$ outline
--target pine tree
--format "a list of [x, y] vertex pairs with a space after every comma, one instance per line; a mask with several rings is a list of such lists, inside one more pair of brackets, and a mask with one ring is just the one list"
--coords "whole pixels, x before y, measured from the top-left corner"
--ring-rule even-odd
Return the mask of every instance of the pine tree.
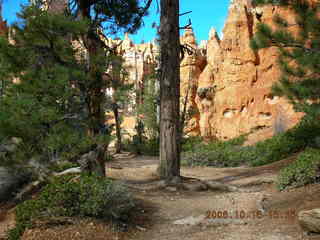
[[[107, 87], [108, 81], [105, 81], [104, 77], [113, 56], [113, 49], [106, 45], [102, 39], [104, 34], [114, 33], [121, 29], [129, 32], [133, 32], [140, 27], [142, 18], [147, 12], [152, 0], [142, 1], [137, 0], [123, 1], [114, 0], [110, 1], [82, 0], [63, 0], [59, 1], [45, 0], [34, 0], [32, 5], [36, 8], [46, 9], [47, 5], [49, 13], [42, 12], [44, 16], [63, 14], [68, 18], [65, 23], [68, 27], [67, 21], [74, 22], [75, 25], [85, 22], [86, 26], [75, 41], [78, 45], [83, 42], [84, 52], [68, 52], [70, 56], [74, 54], [81, 56], [83, 76], [74, 77], [79, 79], [72, 80], [71, 85], [80, 91], [81, 95], [80, 99], [85, 106], [80, 109], [84, 109], [86, 124], [84, 128], [88, 136], [85, 137], [93, 140], [91, 145], [95, 148], [98, 158], [94, 160], [100, 168], [98, 166], [98, 174], [104, 174], [104, 157], [108, 144], [108, 140], [104, 141], [98, 141], [99, 138], [108, 137], [107, 130], [105, 123], [105, 110], [106, 102], [105, 91]], [[69, 44], [65, 49], [74, 49], [74, 46], [70, 48], [70, 40], [69, 36], [73, 36], [71, 31], [64, 31], [64, 40], [58, 41], [62, 45], [57, 47], [63, 49], [63, 44]], [[53, 55], [58, 55], [55, 52], [57, 43], [51, 41], [50, 45]], [[46, 30], [41, 29], [39, 32], [49, 36]], [[67, 68], [71, 67], [64, 62], [59, 62]], [[25, 83], [23, 76], [18, 76], [19, 79]], [[42, 14], [40, 10], [39, 14], [34, 16], [38, 17]], [[20, 33], [27, 29], [19, 29]], [[40, 23], [42, 18], [37, 18]], [[42, 59], [47, 63], [47, 58]], [[23, 69], [15, 69], [19, 72]], [[141, 6], [143, 2], [146, 6]], [[52, 29], [48, 29], [50, 34]], [[51, 71], [56, 71], [53, 67]], [[49, 129], [53, 128], [50, 124]], [[61, 60], [56, 58], [54, 60]], [[70, 64], [73, 66], [77, 64]], [[61, 132], [66, 133], [66, 131]]]
[[[78, 50], [70, 42], [77, 42], [88, 30], [89, 24], [85, 21], [74, 21], [71, 17], [61, 14], [54, 14], [42, 11], [36, 7], [24, 7], [19, 16], [19, 21], [12, 26], [12, 32], [10, 41], [5, 38], [0, 38], [0, 45], [1, 81], [5, 82], [5, 91], [0, 101], [0, 143], [12, 137], [17, 137], [22, 139], [19, 149], [13, 155], [1, 160], [1, 164], [16, 164], [18, 160], [21, 165], [31, 158], [47, 163], [59, 158], [70, 159], [82, 152], [86, 152], [91, 146], [109, 140], [102, 138], [108, 135], [89, 136], [85, 133], [90, 128], [89, 107], [86, 101], [89, 95], [91, 74], [87, 71], [87, 65], [85, 59], [81, 58]], [[101, 58], [97, 65], [104, 66], [107, 58]]]
[[112, 109], [113, 115], [114, 115], [116, 135], [117, 142], [116, 143], [116, 153], [120, 153], [122, 150], [122, 137], [121, 124], [123, 117], [120, 112], [121, 108], [130, 101], [129, 99], [133, 88], [133, 84], [128, 83], [128, 74], [123, 66], [124, 59], [116, 53], [112, 56], [110, 73], [108, 75], [109, 84], [112, 90], [112, 95], [110, 100], [111, 106], [108, 108]]
[[157, 140], [159, 137], [159, 124], [157, 114], [158, 103], [159, 99], [159, 95], [157, 87], [157, 74], [155, 73], [149, 75], [145, 77], [144, 82], [144, 86], [142, 94], [142, 103], [137, 106], [137, 114], [141, 118], [137, 120], [140, 121], [140, 127], [138, 127], [139, 123], [137, 121], [137, 134], [139, 137], [141, 143], [142, 141], [142, 136], [144, 132], [146, 138], [150, 140]]
[[[152, 0], [129, 0], [125, 1], [119, 0], [113, 0], [109, 1], [103, 0], [69, 0], [70, 13], [76, 18], [81, 17], [89, 22], [89, 26], [88, 31], [83, 39], [85, 45], [88, 51], [88, 57], [89, 61], [88, 65], [89, 71], [95, 79], [92, 83], [92, 92], [90, 100], [90, 114], [92, 117], [91, 135], [99, 134], [100, 126], [104, 124], [105, 120], [105, 116], [103, 108], [103, 75], [104, 73], [98, 70], [95, 61], [105, 54], [111, 49], [101, 40], [101, 36], [115, 33], [121, 30], [127, 32], [133, 33], [142, 25], [142, 18], [146, 13], [151, 4]], [[144, 5], [140, 3], [146, 3]]]
[[[69, 0], [69, 12], [77, 19], [80, 17], [89, 22], [89, 27], [87, 32], [84, 36], [83, 41], [88, 53], [88, 70], [92, 77], [90, 98], [88, 98], [89, 108], [89, 114], [91, 121], [90, 134], [94, 136], [100, 133], [102, 127], [105, 123], [105, 112], [103, 108], [104, 104], [104, 91], [105, 91], [103, 78], [104, 72], [99, 69], [96, 61], [105, 56], [110, 54], [110, 47], [105, 44], [101, 39], [104, 34], [106, 35], [115, 33], [121, 30], [132, 33], [136, 31], [142, 24], [142, 18], [146, 13], [151, 4], [152, 0], [129, 0], [125, 1], [119, 0], [113, 0], [109, 1], [103, 0]], [[106, 145], [102, 145], [98, 148], [105, 152]], [[117, 126], [117, 131], [118, 141], [119, 143], [119, 126]], [[103, 159], [98, 159], [99, 162], [103, 163]], [[113, 108], [115, 113], [117, 112], [117, 108]], [[97, 155], [99, 156], [103, 156], [103, 152]], [[117, 144], [120, 148], [121, 143]]]
[[319, 16], [320, 4], [315, 1], [295, 0], [256, 0], [254, 4], [274, 4], [291, 9], [295, 16], [295, 22], [286, 21], [286, 16], [275, 16], [274, 21], [276, 24], [276, 29], [272, 29], [270, 26], [260, 23], [257, 28], [257, 32], [251, 42], [251, 47], [255, 50], [276, 46], [279, 50], [279, 56], [278, 61], [282, 74], [280, 80], [273, 87], [273, 94], [287, 97], [293, 105], [296, 111], [303, 112], [315, 119], [319, 120], [320, 114], [320, 18]]

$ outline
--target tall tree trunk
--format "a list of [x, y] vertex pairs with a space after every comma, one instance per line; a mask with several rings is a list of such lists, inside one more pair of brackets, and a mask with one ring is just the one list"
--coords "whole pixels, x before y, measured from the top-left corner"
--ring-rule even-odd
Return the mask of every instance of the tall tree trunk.
[[116, 127], [116, 136], [117, 140], [116, 145], [116, 153], [121, 153], [122, 149], [122, 145], [121, 130], [121, 125], [119, 113], [118, 108], [119, 110], [119, 108], [116, 102], [114, 102], [112, 107], [114, 115]]
[[[103, 107], [104, 95], [104, 91], [105, 89], [103, 79], [103, 74], [99, 68], [97, 60], [100, 57], [104, 55], [104, 45], [99, 37], [96, 32], [97, 30], [95, 26], [90, 26], [87, 34], [83, 39], [88, 52], [88, 64], [90, 76], [90, 89], [88, 89], [88, 97], [87, 101], [90, 121], [90, 134], [93, 136], [100, 134], [101, 128], [105, 123], [105, 115]], [[89, 20], [91, 19], [91, 1], [83, 0], [76, 0], [79, 6], [82, 18]]]
[[[94, 29], [89, 29], [89, 30], [85, 38], [83, 39], [87, 49], [88, 53], [90, 80], [91, 81], [89, 85], [87, 100], [89, 119], [90, 126], [89, 127], [89, 135], [94, 137], [100, 134], [105, 124], [105, 113], [103, 108], [104, 94], [104, 85], [102, 73], [100, 71], [96, 61], [99, 57], [104, 52], [103, 45], [101, 42]], [[101, 144], [96, 148], [97, 154], [97, 158], [98, 168], [101, 168], [95, 172], [99, 175], [105, 175], [105, 161], [104, 157], [107, 146], [106, 144]], [[83, 0], [79, 0], [79, 6], [81, 14], [84, 19], [91, 19], [90, 12], [90, 5], [87, 1]]]
[[180, 51], [179, 32], [179, 0], [161, 0], [160, 38], [161, 63], [160, 68], [161, 72], [160, 77], [160, 162], [159, 171], [160, 177], [169, 181], [176, 177], [180, 177], [180, 121], [179, 117], [180, 84], [180, 72], [179, 55]]
[[[99, 48], [101, 52], [103, 49], [98, 47], [100, 43], [97, 40], [88, 38], [88, 49], [90, 62], [89, 65], [89, 69], [91, 77], [90, 81], [92, 81], [90, 84], [91, 86], [88, 92], [89, 93], [88, 100], [89, 117], [90, 121], [89, 135], [94, 137], [102, 134], [102, 130], [105, 125], [105, 113], [103, 107], [104, 97], [104, 89], [105, 91], [102, 75], [97, 69], [95, 61], [91, 61], [99, 54]], [[105, 156], [107, 148], [107, 144], [102, 143], [97, 146], [96, 153], [97, 151], [97, 157], [95, 163], [96, 167], [94, 172], [98, 175], [105, 176]]]
[[96, 136], [100, 134], [100, 129], [104, 126], [105, 122], [104, 112], [102, 108], [103, 97], [104, 97], [102, 92], [103, 90], [101, 86], [97, 86], [101, 84], [99, 80], [94, 80], [96, 85], [89, 93], [91, 96], [90, 95], [89, 109], [90, 127], [89, 131], [91, 136]]

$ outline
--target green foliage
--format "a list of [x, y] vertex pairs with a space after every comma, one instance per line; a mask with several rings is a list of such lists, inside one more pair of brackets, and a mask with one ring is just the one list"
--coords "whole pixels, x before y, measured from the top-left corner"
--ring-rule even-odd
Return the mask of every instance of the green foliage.
[[110, 104], [112, 105], [116, 104], [119, 109], [121, 109], [123, 105], [124, 105], [133, 100], [134, 99], [130, 99], [130, 94], [131, 96], [134, 88], [134, 84], [130, 83], [128, 83], [128, 73], [124, 67], [123, 64], [124, 64], [124, 60], [122, 56], [114, 55], [108, 57], [109, 62], [110, 60], [111, 70], [108, 76], [108, 87], [112, 88], [113, 91], [112, 96], [106, 96], [111, 98], [107, 103], [106, 101], [107, 106], [105, 106], [109, 109], [111, 109], [115, 106], [110, 106]]
[[207, 166], [224, 167], [228, 167], [237, 166], [245, 162], [238, 154], [241, 147], [245, 139], [243, 136], [238, 138], [227, 141], [216, 141], [208, 143], [208, 144], [196, 142], [195, 144], [190, 141], [188, 141], [182, 145], [183, 152], [181, 157], [183, 165], [192, 166]]
[[300, 123], [296, 126], [286, 132], [277, 135], [271, 138], [264, 141], [260, 142], [255, 145], [251, 147], [254, 154], [248, 159], [251, 165], [256, 166], [262, 165], [278, 161], [306, 148], [307, 147], [313, 147], [317, 146], [317, 140], [320, 135], [320, 125], [308, 117], [304, 117]]
[[141, 143], [137, 136], [138, 135], [135, 135], [132, 140], [128, 139], [124, 141], [124, 149], [127, 151], [132, 152], [138, 154], [153, 156], [159, 156], [159, 147], [160, 141], [159, 143], [159, 138], [151, 138], [153, 139], [143, 138]]
[[133, 152], [139, 154], [143, 154], [153, 156], [159, 156], [159, 125], [157, 121], [157, 108], [158, 104], [159, 94], [156, 87], [156, 74], [152, 75], [151, 73], [145, 80], [145, 84], [142, 93], [137, 93], [143, 100], [143, 104], [139, 104], [136, 106], [138, 118], [139, 118], [135, 127], [137, 134], [133, 136], [131, 140], [129, 139], [125, 142], [124, 146], [128, 151]]
[[203, 141], [203, 139], [201, 137], [197, 136], [193, 137], [188, 137], [182, 138], [181, 144], [182, 150], [182, 152], [194, 151], [200, 145], [202, 145]]
[[140, 148], [141, 149], [141, 153], [146, 155], [155, 156], [159, 156], [159, 147], [160, 143], [159, 138], [152, 138], [154, 139], [149, 139], [145, 140]]
[[258, 166], [267, 164], [278, 161], [306, 148], [307, 147], [319, 147], [320, 125], [306, 116], [297, 126], [283, 133], [276, 135], [271, 138], [251, 146], [241, 146], [245, 138], [243, 137], [229, 141], [223, 142], [218, 141], [207, 144], [199, 143], [194, 144], [188, 143], [183, 145], [183, 149], [182, 160], [183, 164], [190, 166], [206, 166], [225, 167], [238, 166], [242, 164], [248, 164], [252, 166]]
[[[320, 98], [320, 77], [320, 43], [319, 39], [320, 33], [320, 18], [318, 13], [320, 8], [320, 4], [302, 0], [288, 0], [284, 1], [268, 0], [256, 0], [253, 4], [267, 4], [282, 5], [291, 9], [295, 15], [295, 19], [286, 20], [286, 16], [275, 15], [274, 20], [277, 28], [273, 30], [267, 24], [259, 24], [255, 35], [250, 44], [253, 49], [257, 50], [274, 46], [279, 49], [279, 56], [278, 63], [281, 69], [282, 75], [279, 81], [273, 87], [273, 94], [287, 97], [294, 106], [295, 110], [299, 112], [304, 112], [317, 121], [320, 115], [320, 104], [318, 103]], [[298, 30], [298, 34], [293, 33], [292, 27]]]
[[283, 190], [289, 187], [297, 187], [316, 182], [318, 182], [320, 177], [320, 150], [316, 149], [308, 148], [303, 153], [299, 154], [298, 158], [291, 164], [285, 168], [281, 170], [277, 181], [277, 185], [280, 190]]
[[79, 164], [77, 163], [69, 162], [65, 161], [63, 162], [57, 162], [53, 164], [50, 166], [50, 170], [54, 171], [55, 172], [61, 172], [70, 168], [79, 167]]
[[145, 86], [142, 93], [143, 97], [143, 104], [139, 104], [137, 107], [137, 112], [140, 117], [141, 115], [141, 121], [143, 124], [143, 130], [146, 137], [151, 139], [158, 138], [159, 134], [159, 125], [157, 121], [157, 107], [159, 103], [157, 102], [159, 99], [159, 93], [156, 88], [156, 82], [157, 80], [155, 75], [150, 75], [149, 77], [145, 79]]
[[250, 165], [254, 166], [258, 166], [263, 165], [277, 161], [278, 161], [288, 156], [304, 147], [304, 143], [296, 139], [295, 136], [291, 136], [290, 133], [281, 133], [271, 138], [261, 142], [259, 142], [255, 145], [247, 148], [253, 153], [247, 159], [250, 163]]
[[76, 19], [78, 12], [85, 9], [87, 10], [89, 9], [95, 12], [95, 15], [88, 14], [92, 19], [93, 29], [97, 29], [100, 27], [108, 33], [116, 33], [120, 31], [126, 32], [133, 33], [140, 27], [142, 23], [141, 18], [147, 14], [147, 11], [152, 1], [128, 0], [124, 1], [120, 0], [106, 1], [95, 0], [91, 1], [86, 1], [85, 4], [77, 0], [69, 0], [71, 11]]
[[[22, 138], [22, 142], [17, 150], [8, 157], [1, 159], [1, 164], [26, 164], [29, 159], [34, 158], [44, 162], [49, 162], [54, 159], [70, 159], [94, 144], [109, 142], [108, 136], [102, 134], [92, 137], [87, 136], [87, 130], [92, 124], [88, 112], [89, 107], [86, 100], [91, 93], [92, 86], [95, 82], [87, 71], [87, 63], [81, 56], [81, 51], [70, 44], [70, 40], [77, 40], [87, 32], [89, 26], [86, 21], [76, 21], [72, 18], [61, 14], [54, 14], [42, 11], [35, 7], [24, 7], [19, 15], [20, 21], [13, 25], [11, 37], [15, 44], [9, 43], [8, 39], [0, 38], [0, 59], [1, 69], [0, 81], [5, 82], [6, 87], [3, 95], [0, 99], [0, 143], [12, 137]], [[105, 72], [106, 57], [97, 56], [94, 60], [97, 66], [101, 71]], [[18, 84], [11, 83], [13, 79], [20, 79]]]
[[9, 240], [15, 240], [19, 238], [26, 228], [30, 228], [36, 219], [49, 219], [53, 217], [90, 217], [119, 220], [123, 221], [128, 219], [130, 212], [135, 206], [132, 196], [128, 191], [125, 186], [106, 179], [93, 176], [83, 175], [78, 179], [73, 176], [55, 177], [42, 191], [36, 199], [28, 200], [21, 204], [16, 209], [16, 227], [8, 232]]

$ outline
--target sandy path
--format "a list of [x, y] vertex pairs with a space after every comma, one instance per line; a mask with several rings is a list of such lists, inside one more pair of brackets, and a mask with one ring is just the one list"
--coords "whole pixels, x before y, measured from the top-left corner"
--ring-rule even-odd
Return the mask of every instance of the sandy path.
[[[141, 156], [135, 157], [129, 154], [117, 155], [115, 161], [107, 163], [107, 175], [112, 178], [123, 181], [131, 188], [136, 198], [140, 200], [144, 207], [141, 211], [141, 216], [137, 216], [136, 229], [123, 237], [113, 236], [106, 226], [90, 223], [80, 227], [76, 225], [69, 229], [61, 228], [63, 230], [47, 229], [60, 237], [51, 237], [55, 234], [47, 233], [42, 236], [37, 229], [30, 231], [24, 239], [31, 240], [35, 239], [40, 240], [63, 239], [67, 236], [71, 239], [89, 239], [88, 234], [84, 232], [84, 237], [74, 237], [74, 228], [85, 231], [94, 227], [102, 230], [91, 236], [90, 240], [104, 239], [108, 235], [107, 239], [154, 240], [320, 240], [320, 235], [305, 235], [298, 225], [296, 216], [288, 215], [290, 209], [296, 212], [305, 209], [311, 209], [320, 206], [320, 190], [319, 183], [309, 186], [284, 192], [277, 191], [274, 183], [279, 169], [294, 159], [289, 159], [265, 166], [254, 168], [245, 167], [231, 168], [209, 168], [205, 167], [187, 168], [183, 167], [181, 171], [183, 176], [207, 180], [213, 180], [228, 184], [233, 184], [240, 189], [244, 189], [248, 192], [241, 192], [203, 191], [199, 192], [182, 190], [174, 188], [146, 190], [158, 185], [159, 180], [156, 174], [158, 159], [154, 157]], [[14, 225], [14, 215], [12, 210], [6, 213], [2, 210], [0, 214], [0, 240], [5, 238], [5, 231]], [[258, 219], [257, 211], [264, 211], [265, 215]], [[219, 214], [224, 212], [228, 214], [225, 218]], [[64, 234], [62, 230], [66, 231], [69, 235]], [[209, 213], [211, 218], [206, 220]], [[276, 216], [281, 213], [281, 217]]]
[[[153, 206], [153, 210], [148, 213], [151, 221], [147, 223], [146, 230], [140, 232], [131, 239], [140, 240], [148, 239], [157, 240], [255, 240], [309, 240], [320, 239], [319, 235], [307, 236], [299, 227], [296, 216], [289, 215], [291, 210], [293, 214], [303, 209], [311, 208], [320, 204], [320, 189], [318, 184], [288, 192], [278, 192], [274, 185], [279, 169], [293, 160], [288, 159], [271, 165], [254, 168], [245, 167], [233, 168], [208, 168], [204, 167], [188, 168], [182, 168], [182, 175], [203, 180], [214, 180], [235, 185], [248, 190], [252, 189], [252, 192], [217, 192], [211, 191], [195, 192], [175, 190], [168, 190], [142, 191], [136, 190], [134, 195]], [[137, 188], [144, 189], [157, 183], [156, 170], [158, 159], [154, 157], [144, 157], [121, 158], [109, 164], [107, 169], [108, 175], [114, 178], [123, 180]], [[218, 214], [219, 211], [226, 211], [228, 215], [227, 219], [214, 217], [214, 213]], [[265, 216], [258, 218], [257, 211], [264, 211]], [[211, 214], [211, 219], [204, 219], [209, 210]], [[174, 224], [179, 222], [187, 221], [187, 224]], [[240, 210], [246, 217], [240, 218]], [[192, 217], [197, 220], [190, 220]], [[116, 169], [111, 168], [116, 165]], [[278, 218], [277, 214], [282, 214]]]

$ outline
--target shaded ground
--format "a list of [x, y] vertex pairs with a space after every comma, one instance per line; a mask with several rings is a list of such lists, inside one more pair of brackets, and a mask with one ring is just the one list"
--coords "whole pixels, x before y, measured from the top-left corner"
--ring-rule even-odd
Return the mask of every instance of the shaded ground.
[[[182, 175], [188, 177], [204, 180], [215, 180], [220, 182], [237, 186], [245, 192], [204, 191], [200, 192], [180, 190], [175, 188], [160, 189], [155, 187], [160, 182], [155, 173], [158, 162], [158, 158], [142, 156], [136, 157], [129, 154], [116, 155], [116, 160], [107, 164], [107, 175], [115, 179], [123, 181], [131, 188], [135, 196], [145, 206], [136, 213], [136, 223], [126, 232], [121, 234], [112, 226], [99, 222], [87, 220], [82, 220], [70, 226], [53, 226], [28, 230], [25, 234], [23, 239], [27, 240], [36, 239], [88, 239], [92, 240], [103, 239], [118, 240], [125, 239], [142, 240], [146, 239], [159, 240], [256, 240], [311, 240], [320, 239], [320, 235], [305, 235], [298, 225], [295, 213], [305, 209], [311, 209], [320, 206], [320, 188], [318, 184], [279, 193], [274, 184], [279, 169], [293, 161], [294, 157], [266, 166], [254, 168], [245, 167], [231, 168], [208, 168], [204, 167], [188, 168], [182, 168]], [[0, 215], [0, 240], [5, 228], [14, 223], [12, 210], [5, 214]], [[257, 211], [263, 211], [265, 215], [258, 219]], [[227, 213], [224, 217], [219, 214], [223, 212]]]
[[[150, 217], [153, 221], [147, 223], [146, 230], [138, 233], [133, 239], [178, 240], [178, 239], [203, 240], [207, 239], [214, 240], [307, 240], [320, 239], [319, 235], [309, 236], [303, 233], [298, 224], [296, 215], [300, 210], [316, 208], [320, 206], [320, 188], [318, 184], [280, 193], [276, 188], [274, 182], [280, 169], [295, 159], [294, 157], [272, 164], [260, 167], [216, 168], [197, 167], [193, 168], [182, 168], [182, 175], [203, 180], [212, 180], [235, 185], [241, 189], [252, 190], [252, 192], [224, 192], [210, 191], [196, 192], [173, 190], [156, 190], [148, 191], [148, 187], [155, 185], [157, 181], [156, 170], [158, 159], [153, 157], [122, 158], [108, 164], [108, 175], [116, 179], [120, 179], [126, 182], [135, 189], [135, 195], [155, 207], [156, 211], [150, 211]], [[191, 217], [198, 218], [205, 217], [211, 213], [211, 219], [202, 219], [193, 225], [187, 224], [173, 224], [178, 220], [185, 220]], [[212, 216], [220, 211], [229, 213], [226, 219]], [[264, 211], [265, 216], [257, 218], [257, 210]], [[244, 218], [240, 218], [240, 210], [244, 214]], [[113, 168], [115, 166], [123, 166], [123, 169]]]

